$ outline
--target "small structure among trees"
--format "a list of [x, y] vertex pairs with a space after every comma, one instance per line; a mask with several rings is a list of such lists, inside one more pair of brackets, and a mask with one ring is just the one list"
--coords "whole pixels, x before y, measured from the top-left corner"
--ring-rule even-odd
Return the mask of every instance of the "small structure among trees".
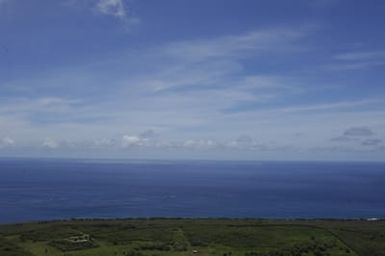
[[65, 240], [69, 242], [76, 243], [80, 243], [89, 242], [90, 240], [90, 236], [87, 234], [81, 234], [83, 235], [73, 236], [72, 236], [66, 239]]
[[70, 251], [86, 249], [92, 248], [96, 247], [96, 244], [94, 243], [92, 238], [87, 234], [79, 234], [81, 235], [73, 236], [60, 240], [55, 240], [50, 242], [50, 245], [55, 247], [63, 251]]

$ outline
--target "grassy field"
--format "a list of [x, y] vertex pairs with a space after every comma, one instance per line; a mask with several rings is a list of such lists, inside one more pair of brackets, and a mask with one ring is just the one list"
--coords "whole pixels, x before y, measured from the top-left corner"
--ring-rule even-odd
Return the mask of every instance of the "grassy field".
[[385, 255], [385, 221], [345, 220], [294, 220], [216, 219], [129, 219], [125, 220], [77, 220], [4, 225], [0, 226], [0, 256], [32, 255], [45, 256], [132, 256], [193, 255], [250, 256], [327, 256], [376, 256]]

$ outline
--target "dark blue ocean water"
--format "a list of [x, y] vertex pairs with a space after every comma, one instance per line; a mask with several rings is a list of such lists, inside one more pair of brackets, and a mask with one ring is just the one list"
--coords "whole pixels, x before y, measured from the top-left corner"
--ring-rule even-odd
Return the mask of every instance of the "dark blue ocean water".
[[177, 161], [127, 162], [68, 160], [4, 160], [0, 161], [0, 222], [4, 223], [37, 220], [59, 219], [77, 217], [147, 217], [151, 216], [170, 217], [231, 217], [308, 218], [317, 217], [328, 218], [385, 217], [385, 163], [329, 163], [307, 162], [233, 162]]

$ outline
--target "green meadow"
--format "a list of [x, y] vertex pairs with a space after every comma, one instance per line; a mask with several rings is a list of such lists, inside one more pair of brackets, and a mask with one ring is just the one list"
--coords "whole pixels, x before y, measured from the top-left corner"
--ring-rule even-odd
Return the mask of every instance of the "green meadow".
[[32, 256], [127, 256], [198, 255], [243, 256], [372, 256], [385, 255], [385, 221], [349, 220], [277, 220], [243, 219], [166, 219], [151, 218], [147, 219], [99, 220], [74, 220], [16, 224], [0, 225], [0, 256], [15, 256], [19, 255]]

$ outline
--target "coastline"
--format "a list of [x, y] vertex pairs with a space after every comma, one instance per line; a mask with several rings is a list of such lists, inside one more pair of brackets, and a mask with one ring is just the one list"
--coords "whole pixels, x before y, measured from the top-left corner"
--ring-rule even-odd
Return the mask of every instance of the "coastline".
[[104, 254], [109, 255], [116, 253], [121, 255], [225, 255], [255, 255], [280, 255], [286, 253], [310, 252], [316, 255], [366, 256], [374, 253], [381, 252], [385, 249], [384, 237], [380, 234], [385, 228], [385, 219], [370, 220], [366, 219], [283, 219], [195, 218], [165, 218], [154, 217], [150, 218], [102, 219], [73, 219], [20, 223], [0, 225], [0, 255], [8, 255], [2, 253], [2, 247], [13, 251], [13, 255], [40, 255], [39, 252], [46, 252], [54, 256], [66, 254], [75, 256]]

